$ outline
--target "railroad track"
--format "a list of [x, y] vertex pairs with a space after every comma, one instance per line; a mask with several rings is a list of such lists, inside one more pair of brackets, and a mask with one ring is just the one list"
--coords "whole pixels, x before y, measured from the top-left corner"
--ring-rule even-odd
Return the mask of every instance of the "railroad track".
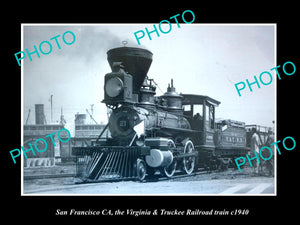
[[191, 174], [187, 174], [179, 173], [170, 177], [162, 176], [161, 174], [152, 176], [153, 177], [146, 178], [144, 182], [151, 182], [158, 181], [171, 180], [180, 179], [178, 178], [192, 177], [198, 175], [207, 174], [215, 171], [213, 170], [206, 170], [202, 169], [204, 170], [194, 172]]
[[70, 173], [72, 174], [52, 174], [36, 175], [28, 175], [24, 176], [24, 180], [42, 179], [60, 178], [73, 177], [75, 177], [75, 173]]
[[137, 178], [113, 178], [97, 180], [86, 180], [79, 182], [75, 182], [75, 184], [97, 183], [113, 182], [126, 181], [135, 181], [143, 183], [151, 182], [155, 182], [167, 180], [173, 180], [181, 178], [197, 176], [198, 175], [206, 174], [217, 171], [218, 170], [206, 170], [202, 169], [202, 170], [194, 172], [191, 174], [183, 174], [183, 172], [181, 172], [177, 174], [172, 176], [173, 177], [168, 177], [164, 176], [159, 173], [151, 176], [146, 177], [143, 181], [138, 181]]
[[[145, 178], [146, 179], [140, 182], [154, 182], [168, 180], [174, 180], [182, 178], [190, 177], [194, 177], [194, 176], [212, 173], [214, 172], [218, 172], [218, 170], [209, 170], [201, 169], [191, 174], [183, 174], [183, 172], [179, 172], [179, 173], [171, 177], [167, 177], [162, 175], [159, 173], [152, 175], [154, 176], [149, 176]], [[28, 175], [24, 176], [24, 180], [43, 179], [50, 179], [63, 178], [74, 177], [75, 179], [76, 174], [74, 173], [69, 173], [67, 174], [54, 174], [34, 175]], [[79, 182], [75, 182], [75, 184], [95, 183], [112, 182], [136, 180], [135, 178], [107, 178], [109, 179], [93, 180], [87, 180]], [[237, 175], [248, 175], [245, 173], [237, 173], [239, 174], [234, 174]]]

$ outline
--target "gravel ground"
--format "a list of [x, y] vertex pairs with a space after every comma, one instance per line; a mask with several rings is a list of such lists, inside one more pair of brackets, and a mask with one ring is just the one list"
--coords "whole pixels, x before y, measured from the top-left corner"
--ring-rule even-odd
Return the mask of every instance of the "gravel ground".
[[147, 182], [124, 181], [120, 182], [114, 182], [98, 183], [74, 185], [76, 179], [71, 177], [59, 178], [38, 179], [26, 180], [24, 182], [24, 194], [56, 194], [60, 195], [69, 194], [97, 194], [120, 195], [127, 194], [131, 195], [133, 194], [144, 195], [153, 194], [157, 195], [198, 194], [217, 194], [229, 188], [242, 184], [249, 189], [255, 187], [260, 184], [269, 184], [271, 185], [267, 193], [270, 194], [274, 193], [274, 177], [254, 176], [250, 168], [246, 168], [241, 172], [229, 168], [227, 171], [219, 172], [203, 173], [198, 175], [173, 179], [160, 180], [160, 181], [153, 179]]

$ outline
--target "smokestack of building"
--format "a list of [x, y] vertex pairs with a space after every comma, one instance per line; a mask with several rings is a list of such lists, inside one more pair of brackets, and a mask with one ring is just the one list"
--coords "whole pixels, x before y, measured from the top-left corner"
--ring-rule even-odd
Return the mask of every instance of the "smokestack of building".
[[75, 125], [84, 125], [86, 122], [86, 114], [76, 114], [75, 117]]
[[43, 124], [41, 125], [45, 124], [44, 108], [44, 104], [35, 104], [35, 123], [38, 125]]

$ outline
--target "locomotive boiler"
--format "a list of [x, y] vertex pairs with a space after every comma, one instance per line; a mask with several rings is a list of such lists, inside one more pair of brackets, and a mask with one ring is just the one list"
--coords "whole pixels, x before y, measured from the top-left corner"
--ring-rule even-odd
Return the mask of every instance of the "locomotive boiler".
[[[72, 149], [77, 158], [76, 174], [85, 181], [101, 181], [111, 179], [137, 179], [142, 180], [148, 175], [152, 175], [158, 171], [167, 177], [171, 177], [177, 172], [191, 174], [199, 166], [210, 168], [220, 165], [227, 165], [235, 157], [245, 154], [249, 149], [246, 145], [246, 132], [245, 123], [231, 120], [226, 120], [216, 123], [215, 118], [215, 108], [221, 103], [210, 97], [202, 95], [181, 94], [177, 93], [172, 80], [164, 94], [156, 97], [156, 84], [153, 79], [149, 79], [147, 74], [151, 64], [153, 54], [147, 49], [127, 47], [110, 49], [107, 53], [107, 58], [112, 71], [104, 76], [104, 102], [111, 111], [108, 123], [105, 128], [91, 146], [85, 147], [76, 147]], [[102, 137], [106, 129], [110, 131], [111, 137]]]

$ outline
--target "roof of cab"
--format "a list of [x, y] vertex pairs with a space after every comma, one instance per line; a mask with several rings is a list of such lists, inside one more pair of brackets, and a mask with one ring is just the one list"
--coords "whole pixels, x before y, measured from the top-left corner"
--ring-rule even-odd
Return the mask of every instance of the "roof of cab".
[[189, 94], [181, 94], [183, 97], [182, 105], [197, 104], [203, 104], [204, 101], [206, 101], [213, 105], [218, 106], [221, 102], [214, 99], [208, 96], [201, 95]]

